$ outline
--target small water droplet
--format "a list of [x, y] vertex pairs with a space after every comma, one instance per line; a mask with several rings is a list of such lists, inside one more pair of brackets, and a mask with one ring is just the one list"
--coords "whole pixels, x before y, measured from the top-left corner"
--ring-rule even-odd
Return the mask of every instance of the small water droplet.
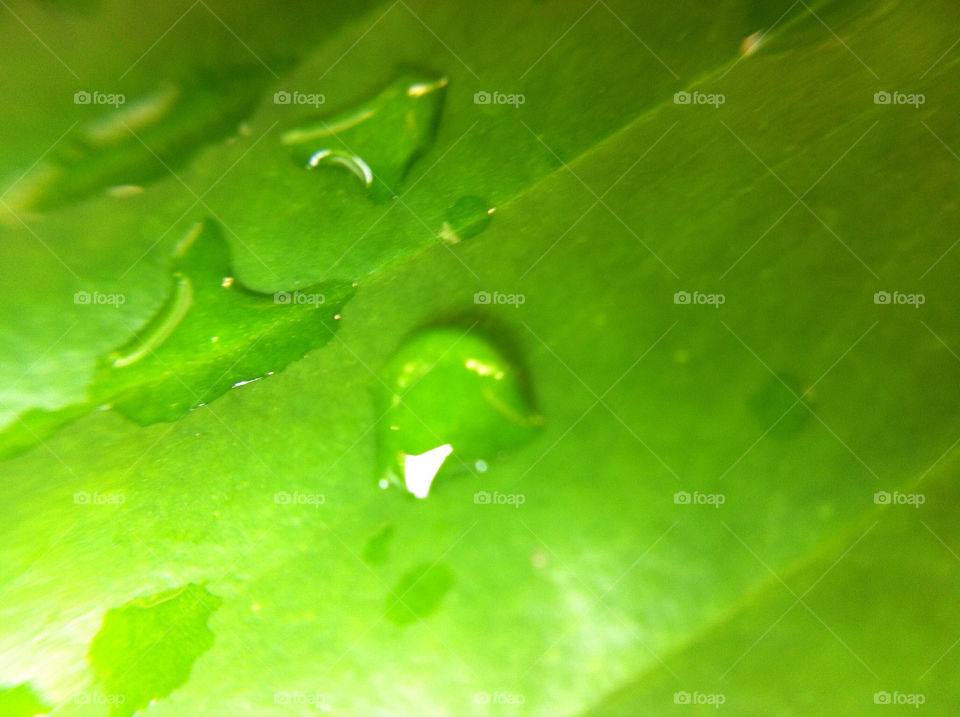
[[406, 572], [388, 596], [386, 618], [401, 627], [425, 619], [437, 611], [443, 598], [454, 584], [454, 577], [450, 570], [442, 563], [423, 563]]
[[362, 553], [362, 557], [365, 562], [372, 565], [379, 565], [385, 563], [387, 559], [389, 547], [397, 527], [392, 523], [387, 523], [380, 528], [374, 535], [369, 538], [364, 547]]
[[541, 550], [536, 550], [530, 555], [531, 564], [537, 568], [543, 568], [548, 564], [549, 560], [545, 551]]
[[343, 112], [287, 131], [281, 138], [281, 143], [292, 148], [294, 159], [298, 165], [311, 169], [329, 165], [346, 169], [359, 178], [374, 199], [388, 199], [395, 196], [413, 163], [432, 143], [448, 80], [416, 73], [404, 73], [371, 99]]
[[140, 195], [144, 193], [144, 188], [139, 185], [127, 184], [108, 187], [107, 192], [108, 196], [120, 199], [124, 199]]
[[479, 330], [456, 327], [440, 327], [423, 330], [410, 337], [387, 364], [383, 372], [384, 385], [388, 387], [380, 397], [381, 409], [386, 415], [381, 423], [380, 438], [386, 480], [402, 486], [419, 498], [426, 497], [436, 477], [443, 472], [469, 471], [471, 466], [479, 472], [487, 470], [489, 461], [500, 451], [520, 444], [531, 438], [542, 419], [535, 411], [522, 370], [489, 336]]
[[461, 198], [446, 211], [446, 218], [439, 234], [440, 238], [449, 243], [458, 243], [462, 240], [470, 238], [482, 232], [489, 224], [495, 209], [482, 199], [474, 196], [466, 196]]
[[803, 384], [798, 378], [788, 373], [783, 373], [772, 377], [755, 393], [749, 398], [749, 404], [762, 427], [769, 432], [771, 437], [783, 439], [792, 437], [797, 434], [807, 425], [810, 413], [804, 405], [812, 401], [811, 391], [804, 389]]

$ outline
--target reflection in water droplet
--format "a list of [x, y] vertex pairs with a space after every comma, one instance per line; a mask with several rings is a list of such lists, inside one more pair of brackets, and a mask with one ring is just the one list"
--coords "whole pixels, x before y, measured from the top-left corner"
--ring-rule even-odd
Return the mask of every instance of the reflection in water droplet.
[[521, 444], [530, 438], [543, 420], [534, 410], [522, 372], [489, 337], [478, 330], [458, 327], [443, 327], [424, 330], [410, 337], [388, 363], [383, 372], [384, 389], [380, 398], [383, 417], [379, 428], [383, 467], [389, 481], [403, 486], [418, 498], [426, 497], [436, 476], [442, 472], [475, 469], [482, 473], [497, 452]]
[[443, 100], [447, 79], [406, 72], [389, 84], [378, 94], [360, 105], [330, 117], [287, 131], [281, 138], [282, 144], [291, 147], [297, 164], [311, 169], [326, 165], [344, 167], [357, 176], [375, 199], [391, 198], [397, 193], [412, 164], [432, 143]]
[[360, 179], [365, 187], [369, 188], [374, 177], [370, 168], [360, 157], [335, 150], [325, 149], [316, 152], [308, 159], [307, 166], [312, 169], [325, 164], [329, 164], [344, 167]]
[[489, 224], [495, 209], [489, 206], [489, 203], [477, 197], [471, 196], [464, 196], [446, 211], [446, 219], [439, 234], [440, 238], [449, 243], [457, 243], [462, 240], [470, 238], [482, 232]]

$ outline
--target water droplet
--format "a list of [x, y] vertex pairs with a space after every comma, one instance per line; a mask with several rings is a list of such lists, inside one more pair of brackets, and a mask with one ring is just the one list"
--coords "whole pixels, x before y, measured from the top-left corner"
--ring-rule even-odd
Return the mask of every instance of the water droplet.
[[443, 598], [454, 584], [454, 578], [449, 569], [441, 563], [423, 563], [408, 571], [399, 581], [387, 599], [388, 607], [386, 617], [395, 624], [403, 626], [427, 618], [438, 609]]
[[385, 416], [380, 424], [380, 441], [386, 478], [421, 498], [426, 497], [437, 474], [474, 468], [482, 472], [499, 451], [521, 444], [530, 438], [543, 420], [533, 409], [528, 387], [520, 367], [481, 330], [458, 327], [441, 327], [423, 330], [408, 339], [388, 363], [383, 372], [384, 390], [380, 399]]
[[322, 149], [312, 154], [308, 160], [307, 167], [312, 169], [325, 164], [340, 166], [344, 167], [360, 180], [365, 188], [369, 188], [373, 180], [373, 175], [371, 170], [364, 160], [357, 156], [331, 149]]
[[279, 301], [278, 295], [251, 291], [232, 279], [228, 245], [215, 223], [196, 223], [173, 253], [169, 294], [153, 317], [123, 345], [99, 359], [85, 400], [56, 410], [27, 409], [0, 430], [0, 460], [21, 453], [49, 437], [66, 424], [96, 409], [114, 409], [142, 425], [176, 420], [192, 409], [206, 404], [231, 389], [272, 374], [330, 340], [339, 323], [333, 319], [354, 291], [347, 283], [328, 282], [298, 291], [308, 301]]
[[446, 218], [439, 234], [440, 238], [448, 243], [454, 244], [477, 235], [487, 227], [495, 210], [489, 203], [475, 196], [466, 196], [461, 198], [446, 211]]
[[141, 424], [175, 420], [192, 408], [204, 405], [231, 388], [242, 386], [302, 357], [309, 349], [329, 341], [334, 323], [329, 319], [341, 308], [338, 300], [347, 289], [341, 285], [308, 288], [298, 293], [303, 296], [324, 295], [324, 302], [280, 302], [276, 295], [253, 292], [232, 279], [228, 244], [213, 222], [197, 222], [173, 252], [172, 289], [162, 308], [128, 343], [111, 353], [98, 367], [90, 394], [99, 402], [111, 401], [120, 412]]
[[396, 530], [394, 523], [387, 523], [380, 528], [366, 543], [362, 553], [363, 560], [369, 564], [376, 565], [383, 564], [387, 559], [388, 549]]
[[141, 195], [145, 191], [143, 187], [138, 185], [127, 184], [110, 187], [107, 190], [108, 196], [119, 199], [125, 199]]
[[[790, 373], [773, 376], [755, 393], [749, 398], [749, 404], [763, 429], [768, 430], [771, 437], [778, 438], [788, 438], [793, 436], [805, 427], [809, 419], [809, 412], [803, 404], [808, 403], [812, 397], [803, 387], [802, 382]], [[798, 397], [803, 400], [798, 402]]]
[[116, 717], [129, 717], [155, 700], [165, 698], [188, 680], [194, 661], [214, 644], [214, 635], [207, 625], [208, 620], [223, 600], [200, 585], [188, 584], [175, 589], [131, 601], [120, 607], [106, 611], [101, 629], [94, 638], [89, 649], [89, 659], [98, 680], [107, 694], [124, 696], [124, 700], [110, 712]]
[[201, 148], [233, 133], [238, 123], [250, 114], [260, 99], [263, 87], [270, 78], [258, 62], [246, 65], [194, 71], [190, 78], [176, 84], [166, 84], [139, 98], [115, 96], [115, 105], [96, 114], [91, 121], [80, 124], [20, 181], [4, 201], [15, 210], [47, 210], [77, 201], [103, 191], [115, 196], [129, 196], [144, 185], [169, 176], [169, 171], [183, 168]]
[[369, 100], [336, 115], [289, 130], [280, 138], [283, 145], [291, 146], [296, 164], [311, 169], [327, 166], [340, 167], [357, 176], [375, 199], [387, 199], [396, 195], [413, 162], [432, 144], [448, 80], [415, 73], [404, 73]]

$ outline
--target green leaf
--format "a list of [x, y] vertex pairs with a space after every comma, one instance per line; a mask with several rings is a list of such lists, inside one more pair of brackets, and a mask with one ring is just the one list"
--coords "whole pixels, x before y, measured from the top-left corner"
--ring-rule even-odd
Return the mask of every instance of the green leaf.
[[[225, 394], [170, 424], [141, 427], [107, 410], [78, 419], [34, 450], [3, 463], [0, 677], [14, 685], [29, 680], [43, 700], [75, 714], [74, 692], [91, 683], [85, 652], [109, 605], [201, 582], [224, 600], [210, 626], [217, 639], [194, 663], [188, 680], [148, 709], [159, 714], [312, 712], [317, 704], [347, 714], [498, 714], [518, 706], [535, 715], [712, 714], [720, 697], [730, 714], [868, 714], [881, 693], [922, 696], [929, 712], [950, 715], [958, 698], [956, 472], [960, 383], [955, 194], [960, 179], [955, 4], [691, 2], [676, 3], [404, 3], [378, 5], [320, 39], [268, 88], [235, 141], [205, 144], [179, 174], [129, 198], [95, 196], [3, 228], [1, 312], [8, 341], [0, 351], [8, 414], [72, 406], [87, 388], [98, 359], [151, 319], [169, 291], [167, 256], [191, 223], [210, 216], [223, 227], [239, 284], [266, 295], [335, 279], [358, 284], [332, 341], [267, 380]], [[474, 324], [521, 358], [545, 423], [528, 441], [499, 451], [486, 470], [439, 477], [424, 501], [380, 486], [383, 371], [416, 331]], [[307, 121], [298, 107], [272, 102], [276, 91], [324, 94], [324, 120], [365, 106], [410, 66], [448, 81], [433, 138], [399, 175], [395, 199], [374, 197], [345, 170], [297, 168], [281, 138]], [[496, 210], [472, 239], [454, 225], [464, 196]], [[296, 16], [250, 33], [253, 49], [283, 45], [301, 24]], [[121, 308], [81, 309], [70, 301], [77, 290], [125, 293]], [[187, 58], [204, 28], [190, 13], [177, 46]], [[465, 396], [456, 387], [429, 397], [453, 417]], [[47, 144], [34, 140], [34, 153], [4, 148], [20, 175]], [[925, 95], [925, 104], [875, 103], [877, 92]], [[523, 104], [474, 103], [480, 92], [525, 96]], [[525, 297], [523, 302], [475, 304], [477, 292]], [[925, 301], [884, 303], [884, 292]]]

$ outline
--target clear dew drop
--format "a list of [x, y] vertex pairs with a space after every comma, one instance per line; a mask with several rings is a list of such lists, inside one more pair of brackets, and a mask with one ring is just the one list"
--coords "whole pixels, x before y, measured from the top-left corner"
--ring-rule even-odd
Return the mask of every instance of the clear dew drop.
[[446, 78], [406, 72], [384, 87], [378, 94], [355, 106], [328, 117], [313, 120], [288, 130], [281, 136], [281, 143], [290, 148], [295, 163], [310, 170], [332, 167], [344, 169], [358, 178], [371, 197], [377, 200], [390, 199], [398, 194], [412, 165], [432, 144], [443, 103]]
[[460, 199], [446, 211], [445, 220], [438, 236], [444, 241], [453, 244], [475, 236], [483, 231], [489, 224], [495, 209], [484, 200], [474, 196], [465, 196]]
[[425, 329], [409, 337], [381, 372], [385, 387], [380, 396], [380, 410], [385, 414], [379, 425], [382, 473], [379, 484], [397, 484], [418, 498], [427, 498], [438, 477], [459, 472], [485, 473], [500, 452], [524, 443], [532, 437], [543, 419], [535, 411], [523, 370], [492, 338], [479, 330], [456, 326]]

